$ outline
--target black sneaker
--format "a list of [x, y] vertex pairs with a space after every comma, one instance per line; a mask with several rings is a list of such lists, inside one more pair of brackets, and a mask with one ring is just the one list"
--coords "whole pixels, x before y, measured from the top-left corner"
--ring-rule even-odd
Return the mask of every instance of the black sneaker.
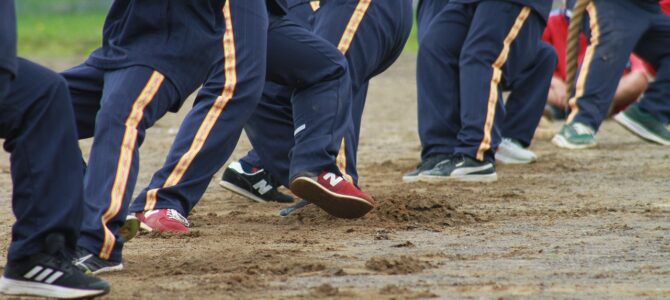
[[448, 180], [465, 181], [488, 182], [497, 181], [497, 176], [494, 162], [476, 160], [466, 155], [460, 154], [456, 154], [451, 158], [438, 163], [433, 169], [422, 172], [419, 176], [419, 180], [429, 182], [443, 181]]
[[292, 203], [294, 198], [278, 191], [279, 184], [274, 181], [268, 172], [263, 169], [250, 173], [245, 171], [239, 161], [234, 161], [226, 169], [219, 183], [221, 186], [233, 192], [257, 202], [264, 203], [269, 202]]
[[76, 267], [87, 274], [95, 275], [100, 273], [107, 272], [118, 271], [123, 269], [123, 265], [122, 262], [117, 262], [106, 260], [101, 259], [96, 255], [83, 248], [79, 247], [76, 252], [76, 257], [73, 262]]
[[7, 295], [26, 296], [35, 296], [68, 299], [90, 298], [107, 294], [110, 290], [110, 285], [102, 279], [86, 275], [72, 264], [64, 253], [64, 237], [60, 234], [51, 234], [45, 239], [46, 253], [40, 253], [18, 261], [9, 261], [5, 267], [4, 274], [0, 280], [0, 293]]
[[449, 154], [448, 155], [442, 154], [438, 154], [440, 155], [435, 155], [428, 158], [420, 163], [415, 170], [404, 174], [402, 178], [404, 182], [415, 182], [419, 180], [419, 176], [422, 172], [430, 170], [434, 168], [437, 164], [441, 162], [449, 159], [453, 155]]

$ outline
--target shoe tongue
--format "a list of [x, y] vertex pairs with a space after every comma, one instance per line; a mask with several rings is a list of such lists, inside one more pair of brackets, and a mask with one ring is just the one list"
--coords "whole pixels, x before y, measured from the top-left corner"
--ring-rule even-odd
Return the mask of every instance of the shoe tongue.
[[63, 235], [62, 234], [54, 233], [50, 233], [45, 239], [45, 245], [44, 249], [46, 253], [51, 255], [55, 255], [62, 252], [62, 251], [65, 247], [65, 239]]
[[256, 166], [254, 166], [244, 161], [240, 161], [240, 166], [241, 164], [242, 170], [246, 173], [254, 173], [258, 171], [260, 169]]

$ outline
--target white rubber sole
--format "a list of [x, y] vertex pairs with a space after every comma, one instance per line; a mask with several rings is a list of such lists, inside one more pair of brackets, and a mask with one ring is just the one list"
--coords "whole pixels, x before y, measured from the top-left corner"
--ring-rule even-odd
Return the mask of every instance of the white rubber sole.
[[123, 270], [123, 264], [120, 264], [115, 266], [102, 268], [94, 272], [91, 272], [92, 275], [97, 275], [101, 273], [104, 273], [115, 272]]
[[537, 157], [533, 157], [532, 159], [520, 159], [516, 157], [508, 156], [503, 153], [499, 152], [495, 154], [495, 159], [499, 162], [503, 163], [504, 164], [528, 164], [532, 163], [536, 161]]
[[670, 146], [670, 141], [666, 141], [652, 133], [642, 126], [633, 120], [629, 118], [622, 112], [614, 116], [615, 121], [634, 134], [646, 140], [662, 145], [666, 146]]
[[406, 183], [411, 183], [420, 181], [419, 179], [419, 175], [415, 176], [404, 176], [402, 177], [402, 181]]
[[597, 143], [583, 145], [570, 143], [570, 142], [565, 139], [564, 137], [559, 134], [556, 134], [552, 139], [552, 143], [561, 148], [573, 150], [579, 150], [584, 149], [593, 148], [597, 146]]
[[264, 200], [241, 188], [229, 182], [223, 180], [219, 180], [219, 185], [224, 188], [239, 195], [247, 198], [253, 201], [260, 203], [266, 203], [268, 202]]
[[95, 297], [107, 294], [110, 290], [86, 290], [63, 287], [50, 284], [31, 282], [9, 279], [3, 276], [0, 280], [0, 293], [8, 295], [23, 296], [35, 296], [55, 298], [66, 299], [74, 299]]
[[417, 177], [419, 177], [419, 181], [432, 183], [441, 182], [454, 182], [452, 181], [461, 182], [479, 182], [488, 183], [497, 181], [497, 173], [492, 174], [480, 175], [471, 175], [449, 176], [434, 176], [421, 174]]

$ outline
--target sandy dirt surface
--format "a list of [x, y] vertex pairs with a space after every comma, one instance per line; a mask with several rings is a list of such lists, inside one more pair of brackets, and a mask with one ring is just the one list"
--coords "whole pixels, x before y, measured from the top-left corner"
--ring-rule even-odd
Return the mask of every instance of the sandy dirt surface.
[[[102, 275], [114, 285], [109, 299], [269, 299], [357, 298], [400, 299], [437, 298], [572, 298], [595, 299], [630, 298], [670, 298], [670, 149], [645, 143], [610, 121], [605, 123], [599, 135], [600, 146], [596, 149], [573, 152], [557, 150], [544, 135], [532, 147], [540, 157], [538, 162], [527, 166], [498, 166], [499, 181], [491, 184], [403, 184], [400, 176], [418, 163], [419, 145], [416, 129], [416, 100], [413, 56], [404, 55], [395, 66], [372, 83], [365, 115], [359, 155], [362, 188], [376, 197], [379, 206], [364, 218], [356, 221], [335, 220], [312, 206], [284, 219], [277, 215], [281, 205], [253, 203], [222, 189], [215, 179], [191, 216], [192, 233], [186, 236], [145, 234], [128, 243], [125, 249], [125, 271]], [[167, 116], [151, 129], [141, 150], [141, 171], [136, 192], [142, 188], [162, 162], [180, 121], [188, 108], [188, 103], [180, 114]], [[13, 220], [9, 206], [11, 190], [8, 159], [4, 156], [0, 161], [1, 215], [0, 249], [3, 256], [10, 238], [9, 230]], [[232, 158], [239, 158], [249, 147], [244, 138]], [[87, 153], [90, 140], [81, 143]], [[549, 125], [551, 131], [558, 128], [558, 123]]]

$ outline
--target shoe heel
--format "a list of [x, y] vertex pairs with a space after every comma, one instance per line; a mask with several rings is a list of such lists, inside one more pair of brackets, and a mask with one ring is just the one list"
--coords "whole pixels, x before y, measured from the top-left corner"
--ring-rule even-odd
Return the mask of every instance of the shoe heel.
[[374, 208], [373, 204], [367, 201], [354, 197], [336, 194], [329, 191], [324, 188], [315, 181], [309, 178], [303, 177], [299, 177], [292, 181], [290, 185], [290, 189], [295, 195], [316, 205], [331, 215], [338, 218], [353, 219], [362, 217]]

